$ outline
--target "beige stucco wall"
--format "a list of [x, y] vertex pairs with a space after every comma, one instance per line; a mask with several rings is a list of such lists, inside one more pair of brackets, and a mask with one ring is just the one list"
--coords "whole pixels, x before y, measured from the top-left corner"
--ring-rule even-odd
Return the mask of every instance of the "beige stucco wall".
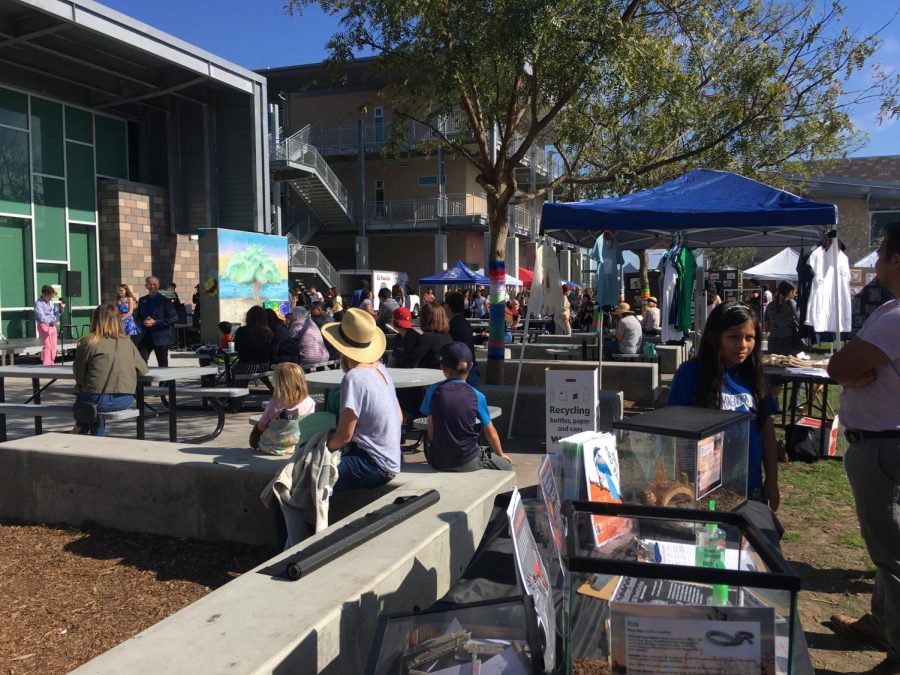
[[838, 231], [839, 237], [847, 247], [847, 255], [852, 263], [869, 253], [870, 219], [868, 204], [865, 199], [844, 199], [840, 200], [833, 200], [838, 210]]

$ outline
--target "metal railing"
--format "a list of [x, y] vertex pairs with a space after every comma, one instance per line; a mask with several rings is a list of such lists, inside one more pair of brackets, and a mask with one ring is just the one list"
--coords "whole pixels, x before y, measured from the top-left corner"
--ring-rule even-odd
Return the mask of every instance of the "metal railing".
[[[368, 224], [375, 226], [403, 228], [434, 227], [443, 219], [451, 219], [455, 217], [466, 217], [479, 218], [487, 225], [487, 196], [483, 193], [454, 193], [442, 197], [436, 196], [431, 198], [415, 200], [398, 200], [381, 202], [370, 205], [368, 215]], [[530, 206], [510, 206], [509, 210], [510, 226], [511, 231], [524, 236], [531, 236], [532, 232], [538, 232], [540, 224], [540, 208], [532, 217]]]
[[313, 130], [308, 125], [299, 131], [277, 144], [271, 143], [270, 148], [270, 157], [274, 160], [283, 160], [303, 165], [314, 170], [319, 176], [323, 183], [331, 192], [339, 204], [348, 214], [352, 212], [352, 205], [347, 190], [330, 167], [315, 145], [309, 141]]
[[326, 280], [330, 287], [339, 287], [340, 278], [338, 272], [318, 247], [300, 244], [292, 235], [288, 235], [290, 260], [290, 266], [316, 270], [321, 277]]

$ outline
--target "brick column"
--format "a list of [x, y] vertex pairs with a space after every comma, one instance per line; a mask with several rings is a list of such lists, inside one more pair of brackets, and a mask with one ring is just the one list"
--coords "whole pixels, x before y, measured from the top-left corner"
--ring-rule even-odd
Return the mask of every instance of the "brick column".
[[156, 186], [121, 180], [101, 180], [99, 190], [99, 228], [101, 300], [114, 299], [117, 285], [123, 282], [129, 284], [137, 297], [144, 294], [144, 278], [151, 274], [160, 277], [161, 286], [173, 281], [176, 285], [182, 302], [190, 302], [194, 286], [199, 280], [199, 246], [189, 236], [172, 233], [169, 222], [168, 194], [166, 189]]

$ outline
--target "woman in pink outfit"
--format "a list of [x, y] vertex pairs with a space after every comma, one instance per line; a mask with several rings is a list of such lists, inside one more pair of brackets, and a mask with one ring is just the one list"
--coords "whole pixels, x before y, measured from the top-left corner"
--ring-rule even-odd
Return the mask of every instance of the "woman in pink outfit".
[[38, 334], [42, 344], [42, 365], [53, 365], [57, 354], [57, 333], [56, 324], [65, 306], [61, 301], [54, 305], [53, 299], [56, 294], [55, 288], [45, 284], [42, 288], [42, 296], [34, 303], [34, 311]]

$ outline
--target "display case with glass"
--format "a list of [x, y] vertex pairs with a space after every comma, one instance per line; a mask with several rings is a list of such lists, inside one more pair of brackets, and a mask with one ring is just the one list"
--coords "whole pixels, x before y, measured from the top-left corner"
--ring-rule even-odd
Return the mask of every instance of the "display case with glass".
[[619, 465], [622, 502], [652, 506], [709, 509], [709, 501], [715, 501], [717, 510], [731, 510], [745, 502], [747, 497], [748, 453], [750, 414], [693, 407], [671, 406], [627, 418], [614, 424]]
[[366, 670], [366, 675], [415, 675], [422, 672], [431, 675], [460, 675], [464, 673], [506, 673], [510, 675], [526, 675], [543, 672], [543, 650], [533, 600], [527, 596], [516, 596], [511, 598], [459, 605], [438, 610], [384, 616], [380, 620]]
[[[663, 672], [678, 675], [700, 672], [761, 675], [792, 674], [799, 627], [796, 601], [801, 582], [767, 540], [741, 514], [611, 503], [567, 502], [567, 604], [566, 662], [569, 673], [630, 672]], [[595, 518], [615, 519], [618, 535], [597, 546], [593, 531]]]

